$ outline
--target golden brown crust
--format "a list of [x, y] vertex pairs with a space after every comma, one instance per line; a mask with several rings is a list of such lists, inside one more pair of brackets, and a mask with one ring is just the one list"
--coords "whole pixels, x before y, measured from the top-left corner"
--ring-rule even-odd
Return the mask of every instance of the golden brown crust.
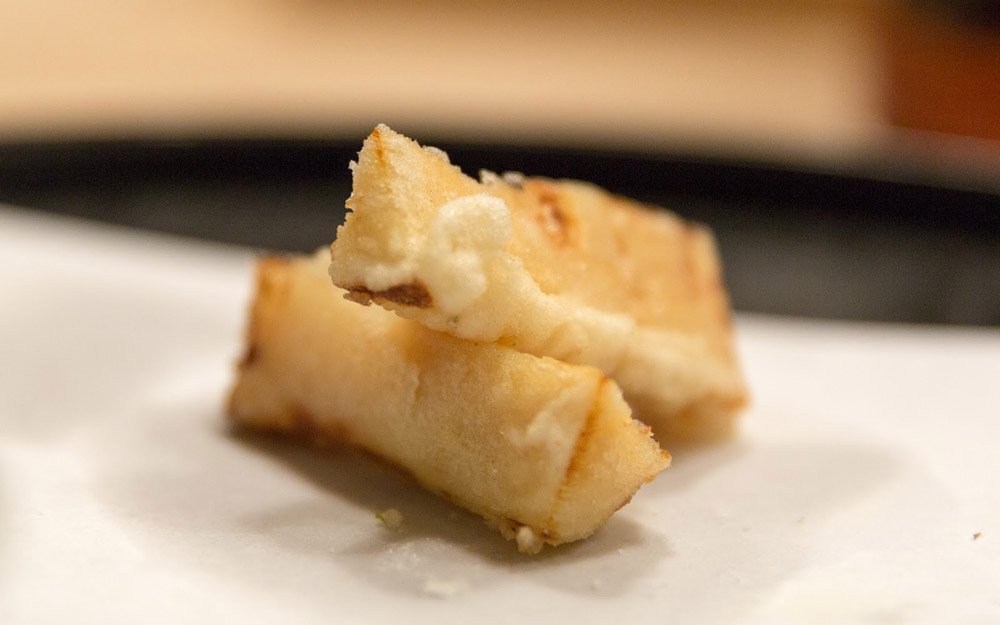
[[[464, 175], [443, 156], [380, 125], [366, 141], [355, 168], [353, 194], [347, 205], [352, 210], [333, 245], [330, 273], [334, 283], [356, 292], [355, 301], [375, 302], [429, 328], [468, 340], [508, 345], [525, 352], [598, 367], [621, 384], [638, 417], [651, 424], [662, 441], [669, 441], [668, 433], [699, 436], [694, 415], [705, 415], [706, 431], [722, 432], [723, 410], [735, 411], [746, 402], [746, 389], [734, 348], [730, 310], [714, 239], [709, 229], [663, 210], [623, 198], [586, 183], [484, 174], [480, 183]], [[394, 292], [418, 282], [425, 288], [427, 298]], [[671, 422], [676, 418], [685, 421], [682, 428]]]
[[[413, 474], [421, 484], [505, 528], [524, 551], [582, 538], [601, 526], [618, 504], [667, 465], [654, 441], [632, 420], [622, 400], [608, 402], [608, 390], [618, 388], [596, 370], [532, 356], [499, 345], [478, 345], [436, 333], [381, 309], [345, 301], [343, 292], [329, 285], [324, 257], [277, 262], [265, 258], [258, 265], [256, 295], [250, 311], [246, 354], [238, 366], [238, 379], [229, 401], [228, 414], [234, 424], [284, 433], [323, 446], [338, 442], [354, 443]], [[606, 425], [601, 438], [618, 456], [601, 453], [578, 458], [595, 444], [588, 430], [590, 423]], [[563, 489], [588, 492], [587, 498], [564, 497]]]

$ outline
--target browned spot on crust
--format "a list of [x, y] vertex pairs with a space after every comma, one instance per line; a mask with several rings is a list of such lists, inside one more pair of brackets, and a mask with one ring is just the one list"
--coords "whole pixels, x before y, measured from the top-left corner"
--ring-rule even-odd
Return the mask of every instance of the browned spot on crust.
[[[583, 424], [583, 428], [576, 440], [576, 444], [573, 448], [573, 457], [570, 459], [569, 464], [566, 468], [566, 475], [563, 476], [563, 484], [568, 483], [579, 469], [580, 456], [582, 456], [583, 449], [586, 445], [594, 428], [594, 420], [597, 416], [597, 402], [595, 401], [594, 406], [587, 415], [587, 421]], [[597, 386], [599, 394], [601, 388], [603, 388], [607, 377]]]
[[259, 270], [259, 274], [265, 274], [267, 270], [271, 270], [275, 267], [279, 267], [287, 265], [291, 263], [293, 259], [287, 255], [282, 255], [277, 254], [265, 256], [258, 261]]
[[697, 234], [694, 226], [688, 222], [683, 222], [681, 233], [681, 278], [688, 294], [695, 302], [700, 290], [697, 278], [697, 274], [694, 255], [696, 250], [695, 241]]
[[345, 298], [355, 302], [367, 305], [372, 301], [382, 300], [417, 308], [430, 308], [433, 304], [433, 298], [424, 285], [419, 280], [408, 284], [398, 285], [385, 290], [373, 291], [361, 285], [349, 287]]
[[288, 256], [278, 255], [272, 255], [261, 258], [257, 263], [256, 282], [257, 293], [254, 299], [255, 306], [264, 301], [270, 301], [274, 293], [280, 288], [285, 285], [284, 274], [276, 273], [276, 269], [292, 262]]
[[384, 151], [382, 145], [382, 138], [378, 128], [372, 130], [371, 136], [374, 142], [374, 146], [376, 157], [380, 164], [385, 165], [386, 161]]
[[250, 342], [239, 363], [240, 369], [251, 367], [257, 360], [259, 356], [259, 349], [257, 343]]
[[[559, 502], [563, 497], [563, 490], [571, 481], [575, 473], [580, 470], [579, 465], [583, 451], [593, 431], [598, 409], [598, 398], [604, 386], [611, 379], [602, 374], [602, 379], [598, 385], [591, 408], [587, 415], [586, 420], [575, 442], [573, 451], [554, 501]], [[554, 519], [550, 518], [546, 525], [552, 525]]]
[[232, 387], [226, 403], [226, 413], [230, 421], [236, 421], [235, 397], [242, 373], [255, 365], [260, 358], [260, 328], [265, 322], [267, 310], [279, 289], [285, 287], [286, 283], [276, 277], [276, 270], [292, 261], [288, 256], [273, 255], [260, 258], [256, 264], [255, 291], [250, 308], [244, 342], [246, 349], [236, 366], [238, 373], [237, 384]]
[[285, 265], [290, 264], [293, 260], [292, 256], [287, 254], [270, 254], [261, 258], [260, 262], [265, 264], [280, 265]]
[[533, 187], [532, 190], [542, 209], [536, 217], [543, 229], [554, 242], [562, 247], [572, 244], [572, 226], [571, 217], [562, 205], [557, 191], [551, 187], [546, 185]]
[[319, 447], [328, 447], [340, 441], [346, 441], [350, 439], [349, 430], [343, 423], [330, 421], [321, 423], [308, 411], [300, 406], [295, 406], [290, 410], [289, 417], [291, 424], [291, 434], [295, 437], [305, 440]]
[[[615, 507], [613, 512], [617, 512], [623, 508], [629, 503], [630, 503], [637, 491], [631, 494], [622, 501]], [[648, 478], [647, 483], [654, 478]]]
[[346, 300], [366, 306], [369, 306], [372, 302], [372, 297], [371, 292], [361, 287], [354, 287], [352, 290], [348, 290], [343, 296]]

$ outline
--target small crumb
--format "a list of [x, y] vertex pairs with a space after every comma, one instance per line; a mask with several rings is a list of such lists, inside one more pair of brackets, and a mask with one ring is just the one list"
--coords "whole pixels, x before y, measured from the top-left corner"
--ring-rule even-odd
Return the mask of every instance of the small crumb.
[[399, 528], [403, 520], [403, 516], [399, 510], [394, 508], [392, 508], [376, 513], [376, 517], [385, 527], [393, 529]]
[[507, 184], [515, 188], [522, 188], [527, 179], [524, 174], [520, 172], [510, 171], [502, 173], [502, 180]]
[[431, 578], [425, 581], [422, 587], [422, 592], [425, 596], [440, 599], [447, 599], [453, 597], [466, 589], [468, 585], [462, 580], [446, 580]]
[[517, 530], [516, 537], [519, 552], [532, 554], [537, 553], [541, 550], [543, 543], [542, 539], [528, 526], [522, 526]]
[[806, 517], [802, 516], [804, 517], [800, 517], [797, 521], [798, 524], [804, 524], [806, 520]]
[[496, 184], [500, 182], [501, 178], [494, 172], [490, 170], [486, 169], [480, 169], [479, 174], [480, 184], [487, 185]]
[[982, 536], [982, 534], [981, 532], [977, 532], [973, 534], [973, 541], [979, 540]]

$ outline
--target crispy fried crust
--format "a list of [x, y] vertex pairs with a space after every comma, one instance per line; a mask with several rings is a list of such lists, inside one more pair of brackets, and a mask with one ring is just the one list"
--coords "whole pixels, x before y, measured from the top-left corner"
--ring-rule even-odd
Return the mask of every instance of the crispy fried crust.
[[[438, 150], [423, 148], [381, 124], [365, 142], [354, 170], [354, 188], [347, 207], [352, 210], [332, 247], [331, 278], [359, 301], [373, 302], [436, 330], [479, 342], [498, 342], [532, 354], [599, 367], [619, 383], [637, 415], [652, 426], [660, 441], [717, 437], [729, 432], [735, 413], [746, 403], [746, 390], [733, 348], [729, 309], [713, 237], [707, 229], [659, 209], [638, 204], [585, 183], [484, 174], [482, 183], [465, 176]], [[412, 285], [421, 285], [420, 298], [412, 297]]]
[[524, 551], [586, 537], [670, 462], [668, 453], [661, 451], [645, 426], [633, 420], [616, 384], [596, 369], [540, 358], [495, 344], [477, 344], [442, 335], [376, 307], [366, 307], [344, 300], [344, 292], [331, 286], [326, 273], [329, 257], [320, 253], [313, 258], [263, 259], [258, 266], [256, 295], [251, 309], [246, 348], [228, 406], [229, 419], [241, 425], [299, 434], [319, 443], [340, 440], [361, 446], [406, 469], [430, 489], [487, 518]]

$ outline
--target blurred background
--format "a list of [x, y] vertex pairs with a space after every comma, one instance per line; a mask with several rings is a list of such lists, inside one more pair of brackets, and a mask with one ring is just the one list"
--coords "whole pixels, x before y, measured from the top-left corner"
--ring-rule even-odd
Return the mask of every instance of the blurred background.
[[310, 250], [332, 240], [351, 186], [347, 165], [374, 124], [382, 122], [426, 144], [442, 146], [468, 174], [482, 168], [586, 179], [712, 225], [719, 238], [734, 305], [741, 310], [848, 319], [1000, 325], [1000, 3], [993, 1], [756, 0], [519, 2], [341, 2], [329, 0], [13, 1], [0, 4], [0, 203], [265, 249]]

